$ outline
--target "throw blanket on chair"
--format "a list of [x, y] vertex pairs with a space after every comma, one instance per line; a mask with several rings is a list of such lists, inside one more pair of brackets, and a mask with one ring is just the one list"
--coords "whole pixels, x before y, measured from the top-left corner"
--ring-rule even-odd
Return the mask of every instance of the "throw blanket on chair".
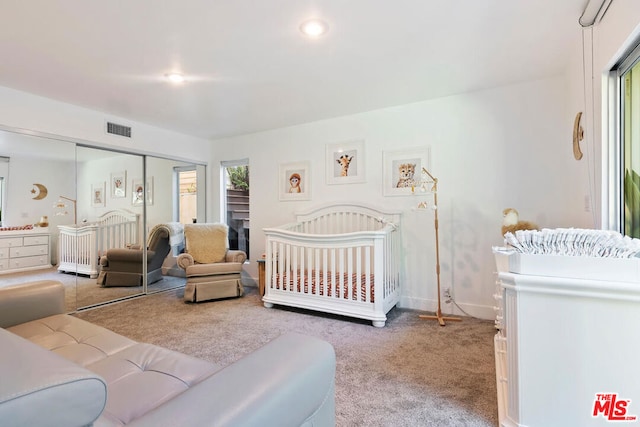
[[228, 245], [228, 225], [220, 223], [200, 223], [196, 224], [189, 224], [185, 225], [185, 235], [186, 241], [185, 252], [191, 255], [196, 263], [205, 264], [223, 262], [227, 253]]

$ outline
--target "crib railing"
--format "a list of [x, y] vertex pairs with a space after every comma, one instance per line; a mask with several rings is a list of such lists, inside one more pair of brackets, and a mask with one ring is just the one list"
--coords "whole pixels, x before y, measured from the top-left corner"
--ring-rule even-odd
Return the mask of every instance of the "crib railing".
[[[375, 298], [370, 292], [373, 279], [373, 264], [371, 246], [366, 245], [354, 247], [338, 248], [325, 248], [299, 245], [281, 241], [276, 244], [275, 254], [284, 253], [284, 257], [277, 257], [276, 276], [276, 288], [288, 291], [331, 296], [370, 302]], [[297, 285], [304, 282], [303, 288]], [[362, 286], [355, 286], [360, 282]]]
[[398, 224], [398, 219], [396, 214], [382, 214], [378, 211], [365, 206], [352, 204], [340, 204], [318, 209], [297, 216], [298, 221], [290, 225], [293, 231], [310, 234], [319, 234], [323, 235], [332, 234], [339, 234], [363, 231], [373, 231], [382, 230], [385, 225], [389, 222]]
[[125, 210], [110, 211], [103, 215], [95, 222], [84, 224], [58, 226], [59, 232], [59, 249], [58, 253], [59, 259], [58, 271], [71, 272], [89, 276], [93, 278], [97, 277], [99, 272], [99, 257], [105, 253], [108, 248], [122, 248], [132, 244], [139, 244], [139, 215]]

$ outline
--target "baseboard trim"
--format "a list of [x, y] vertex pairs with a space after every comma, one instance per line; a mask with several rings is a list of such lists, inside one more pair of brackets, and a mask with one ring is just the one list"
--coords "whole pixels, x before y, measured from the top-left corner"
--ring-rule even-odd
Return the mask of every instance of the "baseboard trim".
[[[456, 302], [456, 304], [449, 304], [441, 303], [441, 308], [443, 315], [464, 316], [470, 316], [481, 319], [488, 320], [494, 320], [496, 314], [494, 306], [488, 306]], [[437, 311], [437, 300], [411, 297], [400, 297], [399, 307], [422, 311], [433, 312]], [[457, 304], [462, 310], [455, 306]]]

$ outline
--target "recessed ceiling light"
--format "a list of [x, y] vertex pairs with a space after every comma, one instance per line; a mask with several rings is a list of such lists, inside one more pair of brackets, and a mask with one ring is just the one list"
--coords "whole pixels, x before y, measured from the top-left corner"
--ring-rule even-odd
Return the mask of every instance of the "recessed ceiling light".
[[185, 76], [179, 73], [169, 73], [171, 74], [166, 74], [165, 77], [172, 83], [176, 84], [185, 83]]
[[303, 22], [300, 26], [300, 31], [308, 37], [315, 38], [319, 37], [324, 34], [328, 31], [329, 27], [327, 23], [321, 20], [317, 19], [314, 19]]

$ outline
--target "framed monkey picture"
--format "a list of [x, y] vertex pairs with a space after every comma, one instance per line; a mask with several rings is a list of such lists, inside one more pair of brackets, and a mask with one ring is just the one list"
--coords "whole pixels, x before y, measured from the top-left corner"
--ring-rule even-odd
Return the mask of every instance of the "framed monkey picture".
[[310, 161], [303, 161], [301, 162], [296, 162], [280, 164], [278, 184], [279, 186], [279, 198], [281, 201], [304, 200], [310, 200], [311, 196]]

